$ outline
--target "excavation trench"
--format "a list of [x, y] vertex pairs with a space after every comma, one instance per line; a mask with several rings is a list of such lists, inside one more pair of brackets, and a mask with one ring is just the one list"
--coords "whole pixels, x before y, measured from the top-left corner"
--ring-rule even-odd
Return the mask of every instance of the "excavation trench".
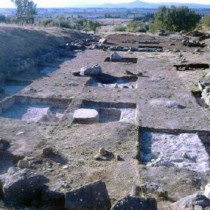
[[96, 77], [92, 77], [86, 84], [86, 86], [95, 87], [112, 88], [126, 88], [131, 89], [136, 88], [136, 82], [138, 78], [137, 76], [132, 76], [116, 77], [106, 74], [101, 74], [101, 75]]
[[105, 58], [104, 62], [118, 62], [133, 63], [137, 63], [138, 59], [136, 58], [126, 58], [126, 57], [119, 59], [110, 59], [110, 57], [106, 57], [108, 58]]
[[136, 122], [136, 104], [128, 103], [111, 103], [101, 102], [83, 101], [80, 107], [80, 109], [76, 110], [75, 109], [73, 120], [74, 123], [90, 124], [91, 123], [104, 123], [117, 121], [130, 123], [135, 124]]
[[20, 120], [27, 122], [40, 122], [38, 121], [47, 122], [56, 122], [62, 119], [64, 115], [65, 110], [71, 101], [68, 99], [43, 98], [36, 98], [17, 96], [13, 96], [15, 97], [11, 97], [4, 100], [0, 103], [0, 117], [5, 118]]
[[199, 69], [197, 70], [202, 69], [204, 70], [209, 68], [209, 64], [205, 63], [190, 63], [188, 64], [177, 64], [173, 66], [177, 69], [175, 70], [179, 71], [194, 70]]
[[181, 168], [203, 173], [210, 171], [210, 161], [209, 157], [210, 153], [210, 132], [192, 132], [154, 131], [149, 130], [145, 129], [141, 129], [139, 137], [139, 161], [144, 164], [151, 167], [157, 167], [161, 166]]

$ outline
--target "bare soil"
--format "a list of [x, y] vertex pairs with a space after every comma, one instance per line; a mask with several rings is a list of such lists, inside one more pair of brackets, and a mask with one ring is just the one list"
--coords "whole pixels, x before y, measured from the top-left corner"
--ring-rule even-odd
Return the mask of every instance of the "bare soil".
[[[202, 149], [209, 148], [210, 120], [209, 109], [199, 105], [191, 91], [197, 88], [198, 81], [210, 70], [178, 71], [172, 66], [181, 62], [180, 53], [174, 50], [179, 48], [183, 57], [189, 62], [196, 62], [209, 63], [209, 51], [206, 46], [200, 53], [194, 53], [195, 48], [189, 48], [181, 44], [182, 36], [178, 34], [167, 37], [161, 37], [146, 34], [142, 35], [127, 35], [117, 34], [107, 36], [108, 44], [135, 47], [141, 44], [158, 42], [158, 46], [163, 46], [164, 52], [118, 52], [122, 57], [137, 58], [137, 63], [105, 62], [105, 58], [110, 56], [110, 52], [106, 51], [89, 49], [76, 53], [76, 57], [60, 61], [56, 60], [47, 67], [54, 66], [54, 71], [48, 71], [35, 77], [32, 73], [26, 72], [13, 76], [13, 80], [29, 82], [15, 95], [33, 101], [33, 98], [50, 99], [55, 101], [64, 100], [68, 102], [62, 117], [55, 120], [41, 121], [25, 121], [21, 118], [12, 119], [4, 115], [7, 109], [0, 116], [0, 137], [10, 142], [9, 152], [19, 158], [28, 157], [31, 162], [31, 169], [44, 174], [50, 180], [48, 184], [50, 189], [62, 192], [66, 192], [89, 182], [100, 180], [105, 180], [112, 203], [130, 193], [132, 186], [137, 185], [141, 186], [147, 183], [154, 183], [162, 187], [165, 194], [161, 195], [156, 191], [142, 190], [141, 196], [148, 196], [157, 198], [159, 209], [164, 210], [172, 209], [171, 204], [181, 198], [201, 190], [210, 179], [209, 173], [201, 172], [190, 167], [186, 168], [163, 166], [149, 166], [141, 162], [140, 158], [141, 140], [141, 132], [148, 131], [153, 132], [172, 133], [176, 136], [181, 133], [192, 133], [196, 135], [203, 132], [207, 135], [199, 139], [200, 143], [205, 142]], [[61, 29], [24, 28], [1, 26], [0, 31], [1, 61], [3, 70], [7, 69], [8, 61], [17, 56], [24, 58], [37, 52], [37, 49], [48, 48], [54, 48], [67, 40], [80, 39], [85, 39], [87, 35]], [[129, 123], [118, 121], [109, 121], [91, 124], [78, 124], [72, 123], [73, 112], [77, 109], [84, 108], [84, 103], [86, 108], [126, 108], [135, 107], [135, 119]], [[92, 77], [75, 77], [72, 73], [87, 65], [92, 65], [97, 63], [102, 67], [103, 73], [120, 78], [129, 75], [125, 72], [142, 73], [135, 83], [135, 88], [92, 86], [88, 85]], [[108, 156], [101, 160], [96, 160], [95, 157], [102, 146], [108, 152]], [[43, 157], [42, 150], [47, 147], [51, 147], [56, 153], [51, 157]], [[6, 106], [8, 98], [3, 98], [0, 103], [0, 107]], [[5, 161], [7, 169], [12, 165], [10, 159]], [[14, 116], [19, 107], [12, 106]], [[9, 97], [14, 97], [12, 90]], [[120, 160], [115, 157], [120, 155]], [[209, 40], [205, 40], [208, 46]]]

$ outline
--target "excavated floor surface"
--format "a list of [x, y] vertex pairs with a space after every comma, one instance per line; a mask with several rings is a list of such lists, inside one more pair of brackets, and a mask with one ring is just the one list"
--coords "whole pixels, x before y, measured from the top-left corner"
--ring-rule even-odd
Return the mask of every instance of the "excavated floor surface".
[[[19, 92], [12, 89], [16, 86], [6, 87], [6, 93], [11, 96], [14, 92], [19, 96], [30, 98], [47, 98], [64, 100], [69, 100], [69, 104], [62, 113], [62, 117], [51, 121], [29, 120], [21, 121], [12, 117], [6, 117], [0, 114], [0, 133], [2, 138], [10, 142], [9, 152], [15, 155], [33, 157], [32, 168], [45, 174], [50, 180], [49, 184], [50, 189], [65, 192], [89, 182], [101, 179], [106, 183], [112, 202], [128, 194], [134, 184], [141, 185], [148, 183], [154, 183], [161, 186], [167, 193], [166, 197], [159, 196], [157, 192], [144, 190], [143, 195], [150, 195], [157, 198], [159, 209], [168, 209], [171, 202], [198, 191], [210, 179], [209, 170], [209, 138], [204, 136], [202, 140], [198, 137], [198, 132], [210, 133], [210, 109], [199, 106], [191, 91], [197, 87], [198, 81], [210, 70], [176, 71], [174, 64], [180, 63], [180, 53], [171, 51], [157, 52], [136, 52], [132, 53], [118, 52], [122, 57], [138, 58], [138, 63], [126, 63], [104, 62], [105, 58], [110, 56], [110, 52], [106, 51], [88, 49], [83, 52], [78, 52], [76, 58], [55, 63], [56, 69], [46, 68], [42, 71], [43, 75], [38, 77], [28, 75], [21, 78], [33, 83], [24, 87], [20, 86]], [[127, 76], [126, 71], [134, 73], [142, 73], [135, 82], [135, 88], [123, 88], [116, 86], [112, 88], [108, 88], [98, 85], [87, 85], [91, 77], [76, 77], [72, 75], [72, 71], [77, 71], [84, 66], [97, 63], [102, 67], [103, 73], [119, 78]], [[106, 120], [102, 123], [82, 124], [72, 124], [74, 111], [81, 108], [88, 104], [97, 104], [104, 108], [116, 108], [124, 111], [124, 120]], [[141, 151], [145, 149], [141, 143], [152, 139], [153, 144], [147, 145], [145, 150], [150, 150], [147, 155], [154, 154], [158, 159], [163, 150], [169, 152], [163, 158], [171, 158], [171, 154], [178, 150], [179, 145], [183, 146], [183, 150], [177, 155], [183, 157], [191, 148], [186, 146], [193, 140], [192, 149], [196, 150], [196, 144], [200, 145], [196, 163], [193, 158], [196, 151], [181, 165], [175, 161], [177, 167], [161, 164], [158, 167], [151, 163], [152, 158], [142, 161]], [[182, 47], [182, 55], [189, 62], [197, 62], [208, 63], [210, 56], [208, 51], [193, 55], [191, 48]], [[181, 46], [180, 42], [176, 45], [170, 45], [172, 41], [181, 39], [178, 35], [167, 38], [145, 38], [147, 42], [157, 40], [166, 48], [172, 50]], [[56, 159], [42, 158], [42, 150], [46, 147], [52, 147], [57, 153]], [[108, 157], [99, 161], [94, 158], [102, 146], [110, 153]], [[12, 106], [13, 112], [20, 111], [19, 107]], [[84, 108], [96, 108], [90, 105]], [[115, 159], [118, 154], [121, 161]], [[203, 163], [205, 171], [200, 169]], [[6, 161], [11, 165], [10, 160]], [[111, 35], [108, 40], [112, 39]]]

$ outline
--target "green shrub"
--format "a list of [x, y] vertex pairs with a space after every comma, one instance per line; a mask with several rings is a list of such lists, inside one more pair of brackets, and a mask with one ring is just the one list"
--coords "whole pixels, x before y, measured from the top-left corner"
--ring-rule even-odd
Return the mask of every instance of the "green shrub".
[[126, 26], [120, 25], [118, 25], [114, 27], [114, 31], [117, 31], [122, 32], [126, 31]]
[[166, 30], [179, 32], [184, 30], [187, 31], [193, 30], [199, 22], [201, 18], [201, 16], [200, 15], [195, 13], [195, 11], [191, 10], [187, 7], [179, 7], [171, 6], [171, 8], [168, 8], [164, 6], [162, 7], [160, 7], [155, 14], [154, 19], [154, 20], [150, 25], [150, 31], [160, 29]]
[[131, 32], [145, 32], [147, 31], [147, 27], [145, 23], [141, 21], [137, 21], [133, 20], [128, 23], [126, 31]]
[[53, 20], [51, 19], [45, 19], [47, 20], [43, 20], [39, 22], [39, 25], [42, 26], [46, 27], [51, 25], [52, 23], [53, 25]]
[[57, 27], [68, 28], [72, 28], [69, 21], [66, 20], [61, 18], [57, 18], [53, 19], [48, 19], [40, 21], [39, 24], [40, 26], [49, 27]]
[[0, 15], [0, 23], [6, 23], [7, 22], [6, 17], [5, 15]]
[[209, 14], [205, 16], [204, 15], [203, 21], [203, 25], [207, 27], [210, 27], [210, 14]]
[[74, 28], [78, 30], [93, 31], [95, 32], [101, 25], [99, 22], [95, 21], [88, 20], [84, 19], [79, 19], [75, 21]]

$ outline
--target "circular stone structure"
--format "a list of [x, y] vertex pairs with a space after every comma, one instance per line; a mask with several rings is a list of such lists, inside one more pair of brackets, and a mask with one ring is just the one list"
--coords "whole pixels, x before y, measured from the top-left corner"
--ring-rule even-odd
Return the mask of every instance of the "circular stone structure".
[[99, 114], [97, 110], [93, 109], [77, 109], [79, 110], [75, 110], [73, 116], [73, 122], [76, 123], [86, 124], [97, 123], [99, 122]]

